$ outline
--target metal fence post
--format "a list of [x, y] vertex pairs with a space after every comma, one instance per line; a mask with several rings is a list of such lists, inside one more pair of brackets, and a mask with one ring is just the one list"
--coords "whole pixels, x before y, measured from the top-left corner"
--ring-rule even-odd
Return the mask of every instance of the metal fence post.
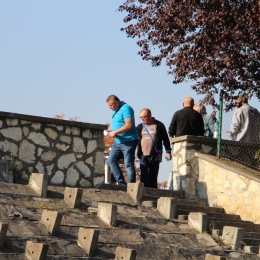
[[220, 158], [221, 152], [221, 143], [222, 127], [222, 121], [223, 105], [223, 91], [222, 88], [220, 92], [219, 103], [219, 115], [218, 122], [219, 122], [218, 126], [218, 130], [217, 147], [217, 157]]
[[105, 156], [105, 179], [104, 183], [107, 184], [111, 184], [111, 174], [110, 167], [108, 163], [108, 156]]

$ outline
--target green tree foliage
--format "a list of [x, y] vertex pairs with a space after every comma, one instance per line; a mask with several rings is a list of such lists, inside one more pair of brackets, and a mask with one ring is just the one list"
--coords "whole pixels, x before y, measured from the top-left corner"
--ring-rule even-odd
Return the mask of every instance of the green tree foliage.
[[260, 79], [260, 0], [161, 0], [128, 0], [119, 7], [119, 11], [128, 12], [123, 21], [128, 25], [122, 31], [126, 32], [127, 36], [133, 38], [138, 37], [137, 44], [141, 48], [138, 53], [144, 60], [151, 61], [152, 66], [159, 66], [164, 60], [169, 68], [168, 73], [174, 76], [173, 84], [177, 84], [187, 80], [195, 83], [191, 87], [199, 94], [203, 94], [205, 103], [215, 105], [214, 94], [219, 92], [219, 87], [223, 88], [224, 98], [228, 107], [232, 106], [236, 97], [239, 93], [247, 95], [250, 99], [254, 95], [260, 99], [259, 83]]

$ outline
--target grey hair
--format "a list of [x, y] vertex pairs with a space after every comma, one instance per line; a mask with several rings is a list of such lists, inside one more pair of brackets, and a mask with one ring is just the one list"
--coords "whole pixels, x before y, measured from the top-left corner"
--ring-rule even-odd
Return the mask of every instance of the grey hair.
[[194, 110], [196, 110], [198, 112], [203, 114], [206, 113], [206, 107], [201, 103], [196, 103], [194, 106]]

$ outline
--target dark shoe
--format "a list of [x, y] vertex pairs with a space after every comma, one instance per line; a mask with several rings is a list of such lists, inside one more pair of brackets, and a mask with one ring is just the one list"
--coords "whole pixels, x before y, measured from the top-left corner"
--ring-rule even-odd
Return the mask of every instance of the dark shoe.
[[117, 181], [116, 185], [121, 186], [126, 186], [126, 183], [118, 183]]

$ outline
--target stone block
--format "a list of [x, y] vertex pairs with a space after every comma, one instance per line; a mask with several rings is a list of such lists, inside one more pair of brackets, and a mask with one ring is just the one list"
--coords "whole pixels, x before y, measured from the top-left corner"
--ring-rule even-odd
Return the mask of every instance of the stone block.
[[172, 198], [168, 197], [162, 197], [158, 199], [157, 206], [158, 211], [165, 217], [168, 218], [174, 218], [176, 213], [177, 203], [177, 199]]
[[136, 250], [130, 249], [129, 248], [117, 247], [116, 249], [115, 260], [135, 260], [137, 255], [137, 254]]
[[98, 239], [100, 231], [92, 229], [80, 228], [79, 229], [77, 244], [90, 256], [93, 256], [97, 247]]
[[141, 182], [137, 182], [135, 183], [128, 183], [127, 186], [127, 192], [134, 201], [134, 202], [139, 204], [141, 203], [144, 191], [144, 184]]
[[113, 204], [107, 203], [98, 203], [98, 212], [97, 216], [104, 222], [108, 225], [113, 226], [115, 226], [117, 221], [117, 206]]
[[54, 235], [55, 234], [59, 231], [59, 228], [62, 217], [62, 213], [61, 212], [46, 210], [45, 208], [42, 212], [41, 223], [45, 226], [49, 233]]
[[204, 213], [198, 212], [191, 212], [188, 217], [188, 224], [192, 227], [199, 231], [201, 233], [206, 232], [207, 230], [208, 219], [208, 215]]
[[0, 222], [0, 248], [2, 248], [5, 240], [6, 235], [8, 228], [8, 223]]
[[48, 176], [46, 174], [38, 173], [31, 173], [31, 175], [29, 181], [29, 187], [35, 191], [37, 195], [39, 195], [41, 197], [46, 198], [47, 196], [48, 180]]
[[39, 243], [31, 241], [27, 241], [26, 246], [25, 253], [25, 257], [29, 260], [45, 260], [47, 256], [48, 249], [48, 245], [47, 244]]
[[205, 256], [205, 260], [226, 260], [226, 257], [222, 256], [207, 254]]
[[64, 200], [69, 207], [72, 208], [78, 208], [80, 207], [83, 191], [83, 190], [78, 188], [74, 188], [66, 187], [65, 189], [64, 196]]
[[0, 174], [3, 179], [8, 183], [13, 183], [13, 171], [10, 170], [11, 161], [7, 160], [1, 160], [0, 163]]
[[244, 234], [244, 230], [243, 228], [239, 228], [230, 226], [224, 226], [223, 228], [222, 237], [223, 241], [227, 244], [230, 245], [233, 250], [237, 250], [240, 249], [241, 245], [241, 242], [243, 238]]

